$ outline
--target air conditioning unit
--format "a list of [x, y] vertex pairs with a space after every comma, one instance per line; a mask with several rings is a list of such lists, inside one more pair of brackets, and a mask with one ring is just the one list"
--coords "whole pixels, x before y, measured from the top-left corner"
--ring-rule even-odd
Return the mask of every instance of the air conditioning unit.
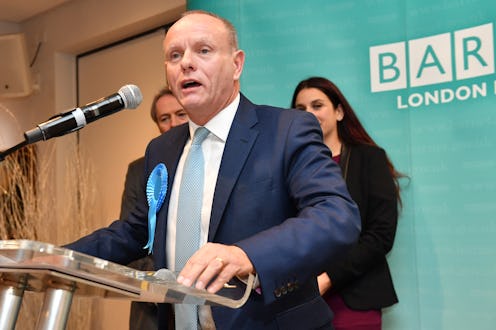
[[27, 55], [25, 39], [22, 33], [12, 34], [0, 35], [0, 99], [5, 98], [12, 98], [28, 96], [32, 92], [33, 86], [29, 62]]

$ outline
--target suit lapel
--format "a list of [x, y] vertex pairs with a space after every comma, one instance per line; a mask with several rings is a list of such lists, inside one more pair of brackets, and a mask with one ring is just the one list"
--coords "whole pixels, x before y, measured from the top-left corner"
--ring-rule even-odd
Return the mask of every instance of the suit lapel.
[[167, 205], [170, 197], [170, 189], [171, 189], [179, 161], [185, 145], [188, 139], [189, 135], [189, 126], [186, 124], [177, 128], [177, 133], [167, 140], [168, 143], [163, 153], [163, 160], [169, 172], [168, 183], [169, 190], [166, 201]]
[[218, 228], [226, 206], [234, 186], [258, 135], [258, 131], [252, 128], [256, 125], [257, 121], [255, 106], [241, 94], [241, 100], [227, 139], [219, 171], [213, 201], [208, 238], [208, 241], [212, 241]]

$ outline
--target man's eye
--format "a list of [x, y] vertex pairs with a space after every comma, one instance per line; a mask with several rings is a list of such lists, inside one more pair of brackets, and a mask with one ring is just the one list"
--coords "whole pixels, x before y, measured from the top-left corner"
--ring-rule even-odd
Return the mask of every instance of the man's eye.
[[179, 52], [173, 52], [169, 54], [169, 58], [171, 61], [179, 59], [181, 55], [180, 54]]
[[211, 51], [207, 48], [202, 48], [200, 51], [201, 54], [207, 54]]

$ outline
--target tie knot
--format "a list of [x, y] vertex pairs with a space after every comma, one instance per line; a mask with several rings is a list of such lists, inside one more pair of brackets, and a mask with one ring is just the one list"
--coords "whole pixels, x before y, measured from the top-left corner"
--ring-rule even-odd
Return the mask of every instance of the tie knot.
[[204, 139], [208, 136], [209, 132], [210, 131], [206, 128], [204, 127], [201, 127], [197, 128], [194, 134], [193, 140], [192, 141], [192, 145], [198, 145], [202, 143]]

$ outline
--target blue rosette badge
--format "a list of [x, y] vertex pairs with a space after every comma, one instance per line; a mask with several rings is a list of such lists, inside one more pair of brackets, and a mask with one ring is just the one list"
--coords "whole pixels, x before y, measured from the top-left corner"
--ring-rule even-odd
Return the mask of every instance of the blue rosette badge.
[[148, 241], [144, 248], [144, 249], [148, 248], [148, 254], [152, 254], [153, 250], [154, 237], [156, 225], [156, 216], [164, 202], [167, 191], [168, 183], [168, 173], [166, 167], [163, 163], [159, 163], [152, 171], [147, 181], [146, 190], [147, 201], [149, 206], [148, 215]]

